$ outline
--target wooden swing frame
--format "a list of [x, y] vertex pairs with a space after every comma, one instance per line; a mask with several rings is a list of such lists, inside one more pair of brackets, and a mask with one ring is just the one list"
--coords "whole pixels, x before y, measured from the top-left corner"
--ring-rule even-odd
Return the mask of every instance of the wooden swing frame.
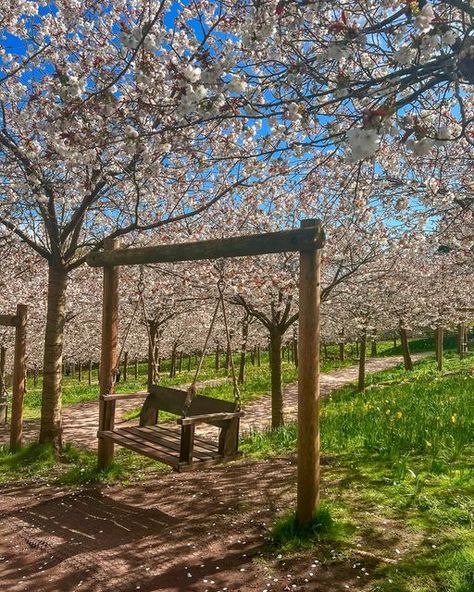
[[[99, 432], [98, 461], [101, 468], [109, 466], [113, 459], [115, 442], [153, 458], [160, 457], [148, 442], [140, 442], [138, 437], [125, 437], [114, 429], [115, 404], [118, 399], [131, 398], [136, 395], [114, 395], [114, 371], [117, 364], [118, 336], [119, 270], [120, 265], [141, 265], [155, 263], [177, 262], [260, 255], [287, 252], [299, 252], [300, 264], [299, 287], [299, 321], [298, 414], [299, 434], [298, 441], [297, 514], [300, 524], [308, 524], [312, 520], [315, 509], [319, 506], [320, 455], [319, 432], [320, 375], [319, 364], [320, 324], [320, 256], [325, 240], [321, 222], [313, 219], [302, 220], [300, 229], [179, 244], [129, 249], [120, 249], [118, 240], [107, 240], [103, 251], [98, 251], [90, 254], [87, 261], [90, 266], [104, 268], [100, 387], [99, 412]], [[188, 454], [188, 468], [194, 468], [197, 464], [189, 461], [194, 447], [199, 449], [203, 457], [197, 466], [215, 464], [216, 456], [206, 461], [205, 452], [207, 443], [194, 438], [194, 427], [198, 422], [215, 423], [239, 420], [239, 416], [227, 417], [223, 410], [218, 417], [207, 414], [203, 417], [196, 416], [177, 420], [183, 428], [179, 445], [179, 458], [181, 463], [184, 452]], [[221, 448], [218, 460], [226, 460], [225, 450]], [[182, 451], [185, 442], [192, 443]], [[176, 465], [176, 461], [170, 459], [169, 464]], [[238, 437], [238, 431], [231, 436]], [[183, 470], [183, 465], [177, 470]]]
[[[15, 327], [15, 340], [12, 391], [12, 404], [11, 417], [10, 440], [10, 449], [15, 450], [21, 447], [23, 442], [23, 404], [26, 387], [26, 345], [27, 305], [22, 304], [18, 304], [15, 315], [0, 314], [0, 326]], [[0, 400], [0, 406], [5, 412], [7, 403], [6, 401]], [[0, 391], [0, 399], [4, 395]]]

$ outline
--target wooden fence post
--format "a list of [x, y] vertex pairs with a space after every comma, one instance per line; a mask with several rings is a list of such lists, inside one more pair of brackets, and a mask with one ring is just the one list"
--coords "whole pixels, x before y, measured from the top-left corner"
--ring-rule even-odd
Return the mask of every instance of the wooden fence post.
[[[118, 293], [119, 273], [119, 267], [104, 267], [103, 278], [102, 338], [101, 343], [100, 378], [99, 423], [99, 431], [105, 431], [114, 430], [115, 401], [103, 401], [102, 396], [114, 392], [115, 382], [113, 373], [116, 368], [117, 360], [118, 326], [118, 311], [119, 297]], [[108, 439], [99, 438], [98, 447], [98, 462], [99, 468], [104, 468], [110, 465], [113, 459], [114, 451], [114, 443]], [[106, 241], [105, 248], [112, 250], [119, 249], [119, 240]]]
[[23, 414], [23, 402], [26, 384], [25, 380], [26, 370], [26, 339], [27, 305], [18, 304], [16, 313], [15, 346], [13, 375], [12, 394], [11, 428], [10, 435], [10, 449], [14, 450], [22, 446]]
[[[299, 524], [303, 526], [310, 524], [319, 506], [320, 488], [320, 447], [319, 424], [320, 389], [320, 370], [319, 366], [320, 346], [320, 248], [300, 252], [299, 305], [298, 354], [298, 421], [299, 431], [298, 440], [297, 517]], [[315, 239], [320, 233], [320, 223], [315, 220], [303, 220], [300, 227], [315, 227]]]

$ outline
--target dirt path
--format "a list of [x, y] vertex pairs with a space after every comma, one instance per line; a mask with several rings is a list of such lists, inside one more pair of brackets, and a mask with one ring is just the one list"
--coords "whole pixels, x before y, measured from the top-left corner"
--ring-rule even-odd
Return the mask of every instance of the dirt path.
[[[64, 441], [88, 448], [96, 448], [97, 444], [96, 436], [98, 425], [98, 405], [96, 401], [91, 401], [68, 406], [63, 409]], [[244, 407], [245, 414], [241, 423], [241, 432], [259, 431], [269, 427], [271, 419], [271, 410], [270, 395], [259, 398]], [[356, 380], [358, 371], [357, 367], [343, 368], [321, 375], [321, 396], [326, 396], [331, 392]], [[297, 383], [286, 385], [284, 393], [285, 420], [295, 419], [297, 415]], [[368, 358], [367, 363], [367, 373], [376, 372], [401, 364], [403, 360], [401, 356], [382, 358]], [[121, 418], [126, 411], [137, 407], [137, 401], [126, 400], [117, 402], [116, 414], [117, 422], [123, 425], [135, 425], [137, 421], [121, 422]], [[39, 420], [27, 420], [24, 424], [24, 431], [25, 441], [36, 441], [39, 431]], [[8, 426], [0, 426], [0, 444], [8, 442]], [[212, 437], [216, 436], [212, 427], [208, 431], [204, 427], [200, 429], [201, 436]], [[218, 384], [220, 380], [202, 382], [200, 386]], [[419, 359], [423, 354], [413, 356], [414, 360]]]
[[[316, 550], [284, 559], [268, 547], [269, 527], [277, 515], [294, 506], [296, 469], [294, 457], [287, 457], [264, 462], [242, 461], [200, 472], [184, 474], [150, 473], [128, 487], [118, 485], [76, 490], [50, 486], [46, 481], [27, 486], [11, 483], [0, 487], [0, 592], [134, 592], [329, 592], [366, 592], [373, 588], [372, 573], [375, 568], [402, 558], [411, 539], [403, 531], [403, 524], [393, 524], [374, 507], [370, 513], [365, 500], [358, 509], [356, 499], [350, 502], [365, 526], [358, 531], [349, 545], [320, 544]], [[97, 421], [97, 405], [94, 401], [64, 409], [66, 439], [94, 446]], [[354, 495], [348, 482], [362, 478], [355, 467], [332, 466], [328, 459], [322, 458], [323, 499], [334, 499]], [[267, 427], [269, 420], [269, 396], [248, 405], [244, 430]], [[324, 395], [356, 378], [357, 369], [345, 368], [323, 376], [322, 391]], [[285, 391], [286, 415], [293, 417], [296, 406], [296, 387], [290, 384]], [[376, 371], [398, 364], [399, 358], [368, 360], [368, 371]]]
[[[296, 468], [292, 457], [264, 462], [239, 462], [197, 473], [163, 475], [158, 473], [132, 485], [74, 491], [37, 485], [29, 489], [14, 486], [0, 487], [2, 510], [0, 514], [0, 591], [5, 592], [134, 592], [313, 592], [367, 592], [373, 586], [371, 575], [375, 567], [403, 558], [407, 537], [400, 525], [387, 526], [389, 519], [375, 510], [368, 515], [366, 501], [358, 510], [356, 501], [351, 499], [351, 507], [360, 512], [359, 522], [364, 525], [350, 544], [320, 544], [315, 550], [285, 559], [268, 547], [269, 527], [277, 515], [294, 506]], [[324, 500], [351, 495], [348, 476], [340, 467], [332, 467], [323, 461], [322, 476]], [[353, 468], [351, 479], [361, 478]]]

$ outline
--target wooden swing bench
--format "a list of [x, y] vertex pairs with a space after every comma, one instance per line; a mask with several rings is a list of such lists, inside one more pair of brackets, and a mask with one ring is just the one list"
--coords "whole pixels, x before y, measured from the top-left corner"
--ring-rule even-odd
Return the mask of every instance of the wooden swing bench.
[[[243, 414], [234, 403], [201, 395], [194, 396], [190, 404], [186, 407], [187, 392], [179, 389], [153, 385], [146, 397], [140, 413], [140, 422], [138, 427], [115, 427], [111, 430], [99, 431], [98, 437], [115, 443], [143, 455], [169, 465], [178, 472], [193, 470], [207, 467], [234, 459], [240, 456], [238, 449], [239, 419]], [[195, 435], [195, 427], [200, 424], [216, 426], [220, 430], [217, 444]], [[111, 405], [112, 415], [117, 400], [134, 398], [138, 395], [107, 394], [100, 397], [106, 406]], [[179, 416], [176, 427], [171, 424], [158, 424], [159, 410]]]

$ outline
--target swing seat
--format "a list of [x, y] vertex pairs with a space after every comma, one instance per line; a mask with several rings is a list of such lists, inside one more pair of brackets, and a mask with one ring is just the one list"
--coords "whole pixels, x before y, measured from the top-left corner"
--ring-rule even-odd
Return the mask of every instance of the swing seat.
[[[131, 450], [169, 465], [178, 472], [193, 470], [210, 466], [237, 458], [242, 454], [238, 451], [239, 423], [242, 414], [235, 403], [199, 395], [194, 397], [184, 417], [182, 415], [188, 393], [182, 390], [153, 384], [144, 402], [140, 415], [140, 427], [122, 427], [107, 431], [98, 431], [98, 437], [107, 439]], [[219, 427], [219, 437], [217, 444], [195, 435], [195, 425], [206, 424]], [[178, 416], [176, 427], [166, 424], [157, 425], [160, 410]], [[106, 403], [127, 397], [127, 395], [107, 395], [103, 397]]]

